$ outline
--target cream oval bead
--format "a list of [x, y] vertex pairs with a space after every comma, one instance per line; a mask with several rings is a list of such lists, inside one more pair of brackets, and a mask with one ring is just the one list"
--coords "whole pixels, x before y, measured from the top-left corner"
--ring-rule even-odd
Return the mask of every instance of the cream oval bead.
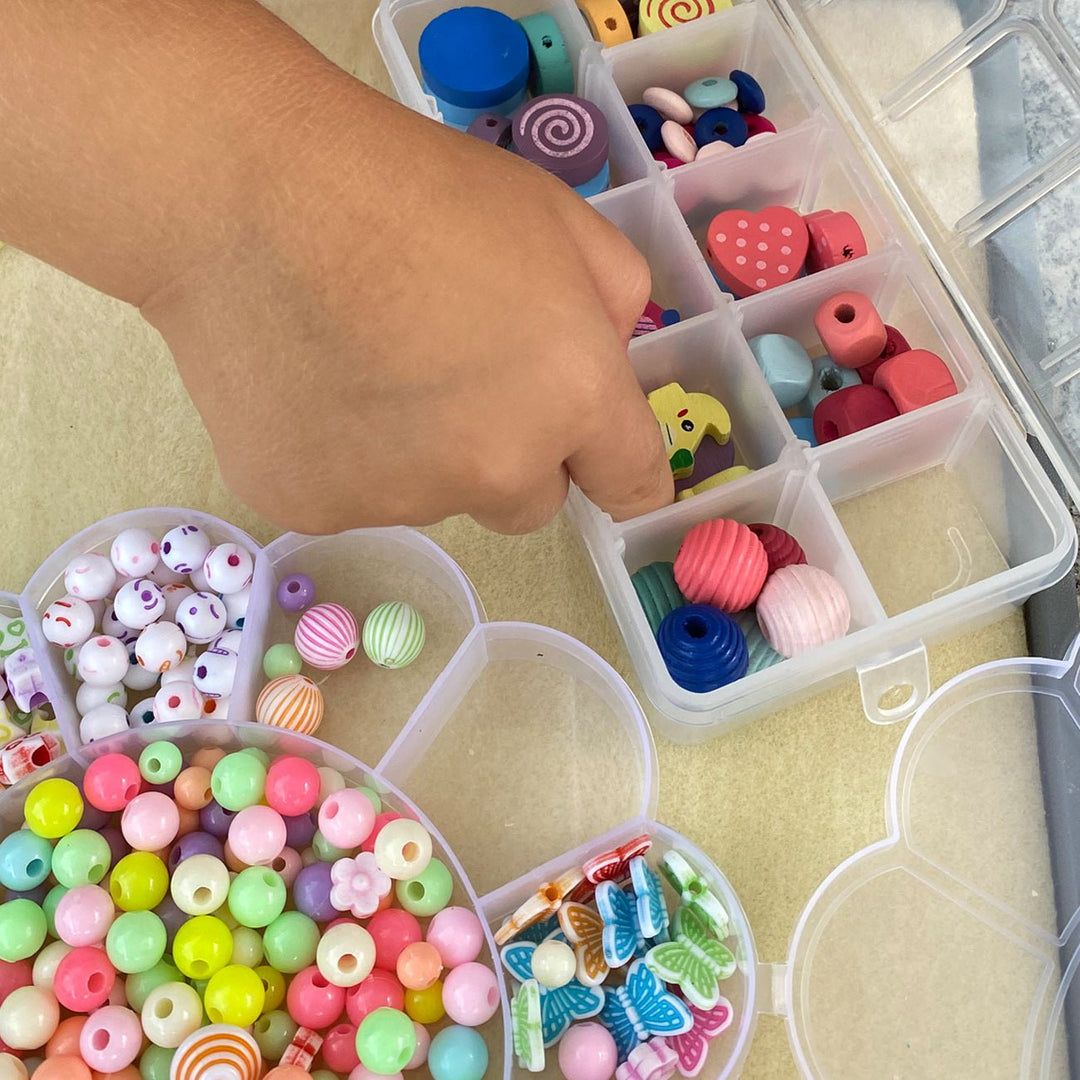
[[63, 958], [72, 951], [72, 947], [61, 941], [53, 941], [39, 952], [33, 963], [32, 974], [33, 985], [43, 989], [53, 990], [56, 970]]
[[326, 930], [317, 946], [316, 963], [321, 974], [331, 985], [347, 988], [357, 985], [371, 973], [375, 960], [375, 945], [371, 934], [361, 925], [350, 923], [343, 923]]
[[5, 1052], [0, 1054], [0, 1080], [28, 1080], [28, 1070], [22, 1061], [13, 1055]]
[[385, 824], [376, 836], [373, 849], [377, 865], [386, 875], [395, 880], [407, 880], [418, 876], [425, 870], [432, 856], [432, 841], [429, 833], [419, 822], [406, 818], [399, 818]]
[[51, 990], [31, 985], [20, 987], [10, 993], [0, 1004], [0, 1039], [8, 1046], [16, 1050], [36, 1050], [45, 1045], [55, 1032], [60, 1020], [60, 1009], [57, 999]]
[[187, 1038], [202, 1026], [203, 1004], [197, 991], [186, 983], [175, 981], [159, 985], [147, 996], [141, 1011], [141, 1022], [144, 1034], [155, 1045], [169, 1049], [177, 1047]]
[[194, 916], [215, 914], [227, 900], [230, 883], [229, 871], [223, 861], [209, 854], [198, 854], [184, 860], [174, 870], [170, 885], [171, 897], [183, 913]]

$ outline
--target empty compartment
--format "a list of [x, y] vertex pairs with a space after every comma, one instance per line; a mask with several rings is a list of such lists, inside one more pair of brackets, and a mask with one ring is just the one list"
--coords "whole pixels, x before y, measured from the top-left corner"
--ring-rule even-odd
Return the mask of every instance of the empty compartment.
[[[267, 610], [258, 655], [276, 643], [292, 643], [301, 615], [283, 610], [276, 598], [279, 582], [293, 574], [305, 574], [315, 582], [316, 603], [338, 603], [352, 614], [361, 630], [368, 614], [380, 603], [398, 600], [411, 604], [424, 619], [425, 643], [418, 657], [407, 666], [393, 671], [379, 667], [359, 648], [351, 661], [336, 670], [320, 671], [305, 664], [303, 672], [320, 686], [326, 707], [317, 736], [364, 760], [378, 761], [481, 616], [471, 585], [454, 562], [431, 541], [408, 529], [355, 530], [329, 537], [313, 538], [290, 534], [274, 542], [265, 551], [271, 572], [261, 599]], [[250, 672], [257, 681], [252, 700], [267, 680], [259, 663]]]
[[609, 51], [607, 56], [612, 76], [628, 106], [640, 102], [645, 88], [659, 86], [681, 93], [692, 81], [709, 76], [727, 77], [732, 69], [742, 69], [759, 81], [767, 102], [763, 114], [780, 130], [788, 130], [807, 120], [818, 108], [817, 90], [768, 8], [758, 2], [737, 6], [655, 34], [648, 35]]
[[651, 300], [664, 309], [676, 309], [683, 321], [701, 314], [724, 302], [701, 259], [680, 215], [663, 190], [653, 181], [635, 184], [593, 198], [593, 206], [621, 231], [647, 260], [652, 278]]
[[381, 772], [419, 801], [440, 824], [480, 893], [491, 891], [604, 829], [639, 814], [650, 812], [655, 803], [655, 756], [645, 719], [631, 693], [606, 663], [579, 642], [555, 631], [514, 623], [482, 625], [430, 693], [379, 767]]
[[912, 425], [894, 425], [822, 448], [818, 456], [820, 481], [889, 617], [937, 601], [934, 616], [926, 615], [929, 634], [995, 612], [1054, 581], [1071, 562], [1076, 540], [1070, 517], [1011, 421], [996, 413], [989, 401], [958, 396], [912, 417]]

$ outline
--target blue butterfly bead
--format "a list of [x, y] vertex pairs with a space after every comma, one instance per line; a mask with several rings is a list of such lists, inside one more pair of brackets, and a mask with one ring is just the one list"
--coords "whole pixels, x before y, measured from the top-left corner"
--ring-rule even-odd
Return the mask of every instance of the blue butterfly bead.
[[638, 923], [638, 912], [632, 899], [614, 882], [604, 881], [597, 886], [595, 897], [597, 909], [604, 922], [602, 941], [605, 959], [611, 968], [618, 968], [628, 963], [636, 956], [643, 956], [647, 950], [645, 937]]
[[669, 915], [664, 897], [662, 883], [658, 874], [649, 867], [643, 856], [632, 859], [630, 863], [631, 881], [636, 900], [636, 911], [638, 924], [644, 937], [658, 943], [668, 940]]
[[615, 1042], [620, 1062], [625, 1060], [637, 1045], [653, 1036], [682, 1034], [692, 1028], [693, 1018], [686, 1003], [665, 989], [661, 982], [642, 960], [635, 960], [629, 967], [625, 985], [609, 989], [599, 1019], [611, 1033]]

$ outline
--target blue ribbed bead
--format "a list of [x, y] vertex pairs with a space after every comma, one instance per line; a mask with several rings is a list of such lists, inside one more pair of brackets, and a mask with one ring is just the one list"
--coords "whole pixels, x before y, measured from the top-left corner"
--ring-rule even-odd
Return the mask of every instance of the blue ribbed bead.
[[740, 628], [733, 618], [717, 608], [701, 604], [690, 604], [671, 612], [661, 622], [657, 635], [660, 651], [670, 674], [677, 684], [693, 692], [704, 693], [736, 681], [747, 673], [749, 659], [746, 641]]

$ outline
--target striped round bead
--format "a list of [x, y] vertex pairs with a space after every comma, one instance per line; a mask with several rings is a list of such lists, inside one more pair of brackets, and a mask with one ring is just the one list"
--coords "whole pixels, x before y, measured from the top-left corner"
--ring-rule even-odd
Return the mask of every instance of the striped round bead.
[[229, 1025], [207, 1025], [192, 1034], [180, 1044], [170, 1065], [169, 1080], [221, 1080], [227, 1076], [230, 1080], [258, 1080], [262, 1073], [262, 1058], [255, 1039], [243, 1029]]
[[425, 643], [425, 627], [423, 618], [415, 608], [403, 601], [391, 601], [380, 604], [370, 612], [365, 621], [363, 631], [363, 647], [367, 656], [378, 666], [390, 669], [401, 669], [413, 662], [419, 655]]
[[353, 615], [343, 606], [333, 603], [322, 603], [309, 608], [300, 618], [295, 632], [294, 643], [303, 660], [312, 667], [322, 670], [335, 670], [349, 662], [355, 654], [360, 640], [359, 628]]
[[277, 727], [304, 734], [312, 734], [318, 729], [323, 716], [324, 702], [321, 690], [307, 677], [297, 674], [285, 674], [267, 683], [259, 695], [256, 705], [256, 721], [262, 724]]

